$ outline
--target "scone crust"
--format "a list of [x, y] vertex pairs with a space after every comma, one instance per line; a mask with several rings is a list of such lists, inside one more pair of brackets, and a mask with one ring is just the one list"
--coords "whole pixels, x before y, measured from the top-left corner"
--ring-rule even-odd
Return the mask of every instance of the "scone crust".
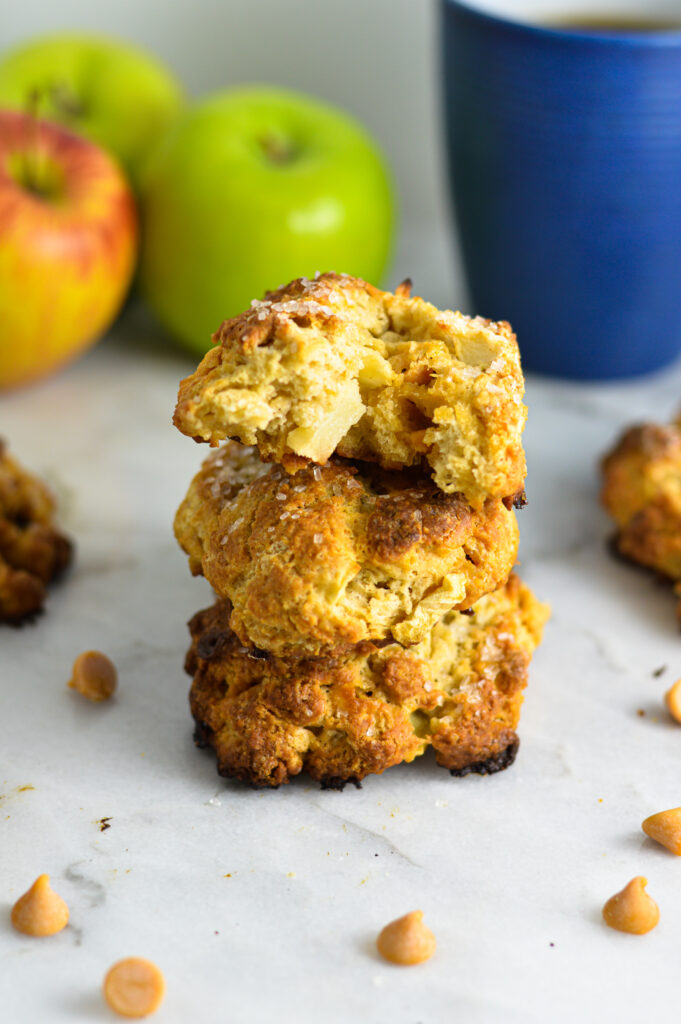
[[510, 763], [517, 746], [517, 727], [530, 658], [541, 637], [548, 610], [514, 574], [501, 589], [479, 600], [470, 616], [450, 611], [422, 643], [407, 650], [394, 642], [381, 647], [368, 641], [331, 658], [280, 658], [243, 647], [230, 627], [230, 602], [223, 600], [196, 614], [189, 624], [192, 640], [185, 667], [193, 679], [189, 701], [196, 724], [196, 743], [214, 748], [220, 774], [261, 787], [276, 787], [303, 771], [325, 786], [336, 787], [417, 757], [432, 745], [439, 763], [454, 774], [496, 771]]
[[619, 553], [674, 580], [681, 580], [681, 429], [678, 423], [668, 425], [644, 424], [628, 428], [602, 463], [603, 483], [601, 495], [603, 504], [619, 526], [615, 544]]
[[25, 470], [8, 452], [5, 443], [0, 439], [0, 621], [17, 623], [41, 610], [46, 596], [46, 585], [68, 565], [72, 556], [72, 544], [53, 524], [54, 500], [48, 488], [36, 477]]
[[375, 465], [352, 463], [335, 457], [322, 467], [312, 464], [291, 477], [281, 467], [262, 464], [255, 452], [231, 442], [211, 455], [193, 481], [174, 521], [177, 539], [189, 557], [192, 573], [203, 573], [220, 597], [228, 598], [233, 606], [229, 624], [242, 642], [281, 656], [321, 655], [368, 640], [393, 638], [406, 645], [421, 642], [446, 611], [465, 609], [505, 581], [515, 561], [518, 535], [515, 515], [500, 500], [488, 499], [480, 510], [473, 509], [460, 494], [444, 494], [431, 481], [416, 474], [384, 471]]
[[394, 295], [345, 274], [325, 273], [312, 280], [300, 278], [254, 302], [249, 310], [223, 323], [212, 339], [215, 343], [195, 372], [181, 383], [174, 422], [183, 433], [214, 445], [228, 438], [257, 446], [263, 460], [277, 462], [292, 472], [309, 461], [324, 464], [334, 452], [346, 458], [375, 461], [388, 470], [421, 465], [443, 492], [461, 492], [477, 508], [489, 497], [510, 498], [523, 491], [526, 468], [521, 438], [527, 412], [522, 400], [524, 386], [517, 343], [510, 325], [439, 310], [401, 285]]

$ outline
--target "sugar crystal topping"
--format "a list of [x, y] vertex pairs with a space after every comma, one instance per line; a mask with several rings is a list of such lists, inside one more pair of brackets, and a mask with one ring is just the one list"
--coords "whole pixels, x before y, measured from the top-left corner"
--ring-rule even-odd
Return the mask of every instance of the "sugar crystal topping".
[[[339, 310], [333, 306], [344, 306], [344, 296], [342, 292], [334, 288], [318, 272], [312, 280], [306, 277], [301, 277], [297, 283], [302, 289], [301, 295], [296, 298], [268, 299], [253, 299], [250, 305], [250, 311], [255, 314], [255, 320], [263, 322], [269, 315], [276, 314], [293, 316], [318, 315], [330, 316], [339, 315]], [[339, 275], [346, 278], [350, 275]], [[241, 339], [246, 340], [247, 334]]]

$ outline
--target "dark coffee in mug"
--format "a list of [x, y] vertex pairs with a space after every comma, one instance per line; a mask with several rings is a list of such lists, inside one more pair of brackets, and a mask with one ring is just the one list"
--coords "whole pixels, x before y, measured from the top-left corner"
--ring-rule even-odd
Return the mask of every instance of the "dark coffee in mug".
[[548, 27], [589, 32], [654, 33], [681, 30], [681, 20], [666, 19], [641, 16], [615, 16], [605, 13], [601, 15], [596, 14], [567, 15], [553, 18], [544, 22]]

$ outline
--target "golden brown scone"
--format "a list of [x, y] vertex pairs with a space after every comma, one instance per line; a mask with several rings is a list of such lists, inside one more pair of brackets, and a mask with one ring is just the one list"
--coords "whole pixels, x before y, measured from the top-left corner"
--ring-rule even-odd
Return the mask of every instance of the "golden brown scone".
[[[603, 479], [602, 502], [619, 526], [614, 545], [620, 554], [677, 581], [681, 581], [681, 425], [674, 423], [665, 427], [652, 424], [630, 427], [602, 462]], [[677, 584], [677, 593], [681, 594], [681, 585]], [[678, 613], [681, 619], [681, 604]]]
[[479, 600], [470, 616], [450, 611], [422, 643], [407, 650], [394, 642], [382, 647], [366, 641], [336, 657], [303, 659], [279, 658], [244, 648], [229, 626], [231, 608], [225, 599], [196, 614], [189, 624], [193, 642], [186, 659], [186, 671], [194, 677], [190, 693], [191, 710], [196, 722], [196, 743], [215, 748], [220, 774], [260, 786], [278, 786], [304, 770], [325, 787], [338, 787], [416, 757], [432, 744], [439, 763], [456, 775], [497, 772], [512, 762], [518, 746], [516, 730], [531, 656], [540, 639], [548, 610], [514, 574], [501, 589]]
[[67, 566], [72, 556], [71, 542], [53, 527], [54, 501], [47, 487], [38, 479], [24, 470], [7, 452], [4, 442], [0, 441], [0, 621], [18, 622], [42, 608], [45, 598], [45, 585]]
[[250, 310], [224, 323], [213, 337], [216, 346], [207, 353], [195, 373], [181, 383], [174, 422], [184, 434], [214, 445], [229, 438], [258, 447], [262, 459], [282, 464], [291, 472], [310, 461], [323, 465], [334, 452], [344, 457], [377, 462], [388, 470], [421, 465], [442, 491], [463, 493], [471, 504], [480, 508], [488, 497], [512, 497], [522, 492], [526, 469], [521, 437], [527, 413], [522, 401], [524, 385], [516, 339], [509, 325], [439, 310], [419, 297], [410, 297], [408, 281], [391, 294], [344, 274], [326, 273], [312, 280], [300, 278], [252, 303]]
[[373, 464], [358, 464], [335, 458], [322, 467], [312, 464], [290, 477], [281, 467], [262, 464], [255, 451], [231, 442], [211, 455], [193, 481], [175, 519], [176, 539], [189, 556], [192, 573], [203, 573], [219, 596], [232, 601], [231, 627], [242, 641], [278, 655], [315, 655], [365, 640], [391, 637], [404, 645], [421, 641], [450, 608], [465, 609], [505, 581], [514, 564], [517, 548], [517, 525], [514, 512], [497, 499], [489, 499], [476, 511], [458, 494], [444, 494], [430, 480], [405, 472], [389, 472]]

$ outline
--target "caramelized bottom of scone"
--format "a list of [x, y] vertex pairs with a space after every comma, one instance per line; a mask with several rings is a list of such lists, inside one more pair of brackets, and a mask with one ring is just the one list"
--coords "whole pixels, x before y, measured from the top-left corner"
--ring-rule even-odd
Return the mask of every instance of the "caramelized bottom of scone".
[[38, 479], [24, 470], [7, 452], [4, 445], [0, 440], [0, 621], [17, 623], [41, 610], [46, 594], [46, 586], [71, 562], [72, 546], [69, 540], [53, 526], [54, 501], [47, 487]]
[[261, 787], [276, 787], [304, 771], [325, 787], [337, 787], [417, 757], [432, 745], [439, 763], [454, 774], [493, 773], [510, 765], [517, 749], [516, 731], [531, 655], [539, 642], [548, 611], [514, 574], [502, 588], [480, 600], [469, 615], [450, 611], [423, 642], [407, 650], [393, 641], [382, 646], [366, 641], [336, 656], [304, 659], [278, 658], [259, 650], [245, 648], [229, 627], [230, 605], [224, 600], [196, 614], [189, 624], [193, 642], [186, 659], [186, 671], [194, 677], [189, 697], [199, 746], [214, 747], [220, 774]]

